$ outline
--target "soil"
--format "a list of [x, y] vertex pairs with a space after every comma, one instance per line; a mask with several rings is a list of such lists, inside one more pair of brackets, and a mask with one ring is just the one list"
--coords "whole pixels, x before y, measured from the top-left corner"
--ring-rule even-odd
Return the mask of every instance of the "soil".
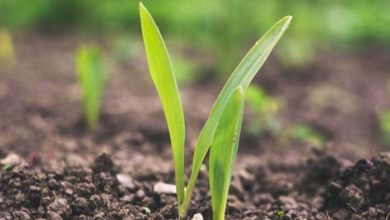
[[[0, 69], [0, 160], [12, 156], [15, 164], [3, 165], [0, 175], [0, 219], [177, 219], [175, 195], [154, 193], [153, 187], [157, 182], [174, 183], [168, 134], [159, 102], [149, 78], [142, 52], [136, 52], [129, 62], [120, 64], [110, 58], [110, 51], [106, 48], [107, 68], [110, 75], [103, 100], [102, 113], [99, 128], [89, 132], [85, 127], [80, 106], [80, 98], [74, 71], [74, 52], [80, 43], [91, 41], [80, 36], [48, 36], [30, 34], [17, 37], [15, 41], [17, 58], [15, 65]], [[390, 98], [386, 91], [390, 59], [388, 53], [373, 50], [347, 54], [339, 52], [322, 52], [307, 67], [298, 69], [282, 69], [276, 58], [272, 58], [263, 69], [263, 73], [254, 82], [263, 86], [270, 94], [283, 98], [286, 106], [281, 116], [285, 123], [307, 123], [320, 131], [327, 137], [327, 143], [321, 150], [297, 141], [290, 142], [285, 146], [267, 136], [250, 137], [243, 132], [230, 193], [226, 219], [390, 219], [390, 157], [380, 140], [376, 116], [382, 110], [390, 107]], [[199, 131], [221, 86], [204, 80], [200, 83], [181, 88], [188, 128], [187, 135], [186, 164], [189, 173], [191, 153]], [[200, 212], [205, 219], [211, 219], [211, 212], [207, 172], [202, 170], [187, 219]]]
[[[338, 219], [388, 219], [390, 212], [390, 154], [381, 154], [371, 160], [360, 160], [353, 166], [343, 168], [341, 161], [323, 152], [314, 152], [312, 157], [294, 165], [285, 163], [271, 164], [267, 166], [254, 166], [241, 170], [234, 175], [228, 202], [227, 219]], [[90, 167], [66, 166], [62, 169], [48, 170], [31, 170], [26, 163], [21, 163], [13, 167], [7, 167], [0, 172], [0, 219], [173, 219], [177, 218], [175, 195], [154, 192], [153, 187], [157, 182], [170, 182], [174, 181], [172, 172], [166, 173], [156, 173], [144, 176], [128, 177], [128, 181], [119, 181], [118, 168], [107, 154], [98, 156]], [[207, 173], [202, 173], [197, 187], [192, 205], [189, 211], [189, 217], [200, 212], [206, 220], [211, 218], [210, 198], [208, 194]]]

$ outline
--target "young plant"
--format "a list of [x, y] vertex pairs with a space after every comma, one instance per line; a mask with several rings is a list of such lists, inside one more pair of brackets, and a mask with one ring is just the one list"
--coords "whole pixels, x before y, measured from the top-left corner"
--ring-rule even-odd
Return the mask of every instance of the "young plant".
[[210, 179], [210, 185], [212, 198], [213, 218], [218, 220], [223, 219], [227, 200], [227, 196], [234, 163], [236, 156], [240, 131], [242, 122], [244, 94], [250, 83], [273, 49], [289, 25], [292, 17], [285, 17], [275, 24], [252, 48], [233, 72], [221, 91], [211, 110], [209, 117], [201, 131], [193, 154], [192, 169], [187, 187], [185, 187], [184, 166], [185, 124], [181, 101], [175, 77], [168, 52], [160, 32], [151, 15], [145, 7], [140, 2], [140, 15], [142, 32], [147, 59], [151, 76], [160, 98], [167, 123], [172, 147], [175, 173], [179, 214], [179, 218], [184, 218], [188, 210], [196, 181], [203, 162], [210, 148], [210, 159], [209, 163]]
[[0, 64], [2, 64], [4, 66], [12, 66], [15, 62], [15, 51], [14, 47], [11, 33], [7, 30], [3, 29], [0, 28]]
[[390, 147], [390, 111], [384, 111], [383, 113], [379, 114], [378, 119], [380, 129], [383, 143], [386, 147]]
[[80, 90], [81, 90], [83, 101], [84, 114], [87, 125], [89, 129], [93, 129], [97, 126], [100, 113], [101, 102], [101, 98], [104, 90], [105, 82], [105, 77], [104, 66], [101, 53], [98, 48], [92, 47], [83, 46], [78, 49], [76, 56], [76, 70], [78, 78]]
[[322, 134], [311, 127], [307, 125], [303, 124], [297, 124], [297, 125], [293, 127], [291, 131], [291, 135], [292, 139], [303, 142], [309, 144], [314, 147], [319, 148], [320, 148], [324, 145], [326, 140], [324, 136]]
[[244, 97], [242, 88], [240, 85], [233, 93], [229, 99], [223, 111], [211, 145], [209, 156], [209, 182], [211, 194], [213, 214], [213, 220], [223, 220], [226, 207], [227, 200], [231, 177], [237, 153], [241, 128], [243, 116], [244, 104]]
[[280, 114], [283, 108], [283, 100], [276, 97], [271, 96], [266, 93], [263, 88], [259, 86], [252, 85], [248, 87], [245, 96], [245, 101], [249, 108], [250, 112], [250, 119], [247, 130], [249, 134], [254, 137], [257, 137], [259, 134], [268, 133], [275, 137], [279, 136], [282, 132], [282, 121], [280, 117]]

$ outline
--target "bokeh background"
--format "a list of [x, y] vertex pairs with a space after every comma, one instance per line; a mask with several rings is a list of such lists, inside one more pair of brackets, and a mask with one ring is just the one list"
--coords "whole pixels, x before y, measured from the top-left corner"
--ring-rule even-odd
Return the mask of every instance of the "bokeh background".
[[[390, 141], [390, 0], [344, 0], [293, 1], [285, 0], [212, 0], [182, 1], [170, 0], [158, 1], [146, 0], [145, 4], [154, 16], [168, 45], [181, 89], [189, 125], [189, 143], [193, 142], [208, 113], [209, 109], [219, 90], [240, 59], [256, 40], [281, 17], [291, 14], [294, 18], [291, 26], [247, 93], [247, 112], [243, 139], [257, 147], [292, 147], [303, 144], [321, 148], [331, 144], [345, 150], [344, 155], [352, 151], [364, 155], [388, 149]], [[62, 141], [75, 133], [83, 133], [77, 128], [81, 115], [80, 98], [74, 66], [74, 57], [79, 46], [93, 44], [103, 50], [108, 78], [108, 82], [103, 100], [101, 138], [97, 143], [104, 145], [106, 139], [123, 139], [122, 131], [130, 128], [142, 131], [145, 136], [158, 139], [161, 131], [166, 133], [159, 103], [148, 75], [141, 38], [138, 11], [138, 1], [132, 0], [113, 1], [109, 0], [48, 0], [18, 1], [0, 0], [0, 80], [0, 98], [2, 117], [1, 128], [3, 132], [0, 143], [8, 148], [18, 145], [30, 146], [28, 153], [38, 149], [37, 145], [64, 145]], [[48, 143], [45, 138], [54, 134], [60, 139]], [[71, 144], [67, 143], [65, 148], [73, 149]]]

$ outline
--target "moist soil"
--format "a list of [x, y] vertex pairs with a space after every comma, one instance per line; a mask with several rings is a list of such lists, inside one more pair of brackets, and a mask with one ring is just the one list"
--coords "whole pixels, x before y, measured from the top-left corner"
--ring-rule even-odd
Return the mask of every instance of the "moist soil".
[[[74, 53], [80, 43], [90, 41], [80, 36], [45, 36], [30, 34], [15, 38], [16, 62], [12, 65], [0, 69], [0, 161], [7, 160], [0, 173], [0, 219], [177, 219], [175, 195], [155, 192], [153, 187], [159, 182], [173, 184], [174, 180], [168, 134], [159, 102], [148, 75], [143, 52], [139, 51], [125, 63], [119, 63], [111, 58], [109, 46], [104, 44], [109, 79], [103, 100], [100, 124], [94, 131], [86, 129], [82, 115], [81, 102], [74, 70]], [[301, 123], [309, 124], [325, 135], [327, 143], [320, 149], [295, 140], [284, 144], [266, 135], [251, 136], [243, 131], [227, 207], [227, 219], [390, 219], [390, 157], [380, 139], [377, 121], [377, 114], [390, 106], [390, 97], [386, 92], [390, 59], [389, 55], [379, 50], [368, 50], [361, 52], [347, 53], [324, 52], [315, 57], [306, 67], [283, 69], [275, 57], [271, 58], [255, 81], [271, 94], [283, 98], [285, 107], [281, 115], [284, 124]], [[199, 83], [181, 88], [187, 126], [186, 168], [189, 177], [191, 156], [197, 136], [222, 85], [203, 80]], [[201, 172], [187, 219], [200, 212], [205, 219], [211, 219], [211, 210], [206, 169]], [[243, 126], [249, 122], [248, 117]]]
[[[383, 153], [369, 160], [360, 160], [355, 165], [344, 168], [342, 162], [324, 152], [313, 152], [313, 156], [295, 165], [281, 163], [264, 166], [253, 166], [236, 172], [233, 178], [227, 208], [226, 219], [347, 219], [388, 219], [390, 214], [390, 154]], [[152, 175], [131, 177], [124, 181], [118, 174], [119, 169], [114, 163], [109, 155], [103, 154], [97, 157], [91, 167], [66, 166], [62, 169], [50, 170], [32, 170], [23, 162], [12, 167], [4, 168], [0, 174], [0, 219], [177, 219], [175, 195], [154, 192], [154, 185], [160, 182], [170, 182], [174, 181], [172, 172], [166, 173], [156, 173]], [[199, 212], [206, 219], [212, 219], [212, 214], [208, 192], [207, 174], [202, 172], [189, 213], [189, 217]]]

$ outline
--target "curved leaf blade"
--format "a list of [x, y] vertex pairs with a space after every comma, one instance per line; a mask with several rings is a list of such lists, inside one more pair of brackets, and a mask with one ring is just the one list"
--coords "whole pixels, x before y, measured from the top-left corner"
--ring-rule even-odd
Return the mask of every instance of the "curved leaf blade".
[[231, 178], [237, 153], [243, 116], [244, 102], [244, 95], [241, 87], [238, 87], [230, 97], [223, 111], [210, 149], [209, 160], [209, 179], [212, 203], [213, 220], [223, 220], [226, 207], [227, 200], [230, 183]]
[[185, 127], [184, 116], [180, 97], [169, 54], [159, 30], [151, 15], [141, 2], [140, 5], [140, 13], [142, 33], [151, 77], [159, 95], [164, 112], [168, 127], [173, 153], [177, 193], [178, 201], [180, 205], [184, 198], [184, 154], [185, 132]]
[[216, 130], [224, 108], [230, 95], [235, 88], [241, 86], [244, 92], [244, 94], [249, 85], [272, 51], [275, 46], [289, 26], [292, 18], [290, 15], [281, 19], [264, 34], [247, 53], [233, 72], [221, 91], [210, 112], [209, 117], [201, 131], [195, 149], [192, 165], [192, 170], [185, 197], [180, 213], [183, 216], [188, 208], [191, 199], [194, 186], [199, 173], [200, 168], [213, 140], [214, 136]]

